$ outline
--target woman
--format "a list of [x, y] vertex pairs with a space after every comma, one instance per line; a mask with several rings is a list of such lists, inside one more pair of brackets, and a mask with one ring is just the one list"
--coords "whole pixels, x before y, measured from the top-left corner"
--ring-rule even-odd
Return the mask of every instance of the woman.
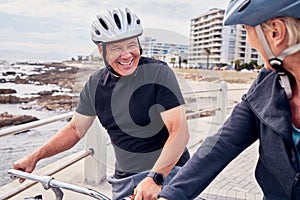
[[264, 194], [264, 199], [300, 199], [300, 161], [299, 157], [300, 143], [300, 29], [300, 0], [236, 0], [230, 2], [225, 14], [224, 25], [244, 24], [247, 34], [248, 43], [259, 51], [265, 62], [265, 66], [247, 93], [243, 97], [241, 102], [236, 106], [231, 115], [220, 130], [214, 135], [206, 139], [199, 149], [174, 178], [159, 194], [161, 200], [166, 199], [173, 200], [178, 199], [183, 200], [192, 199], [199, 195], [230, 161], [255, 141], [259, 139], [259, 158], [255, 172], [256, 178]]

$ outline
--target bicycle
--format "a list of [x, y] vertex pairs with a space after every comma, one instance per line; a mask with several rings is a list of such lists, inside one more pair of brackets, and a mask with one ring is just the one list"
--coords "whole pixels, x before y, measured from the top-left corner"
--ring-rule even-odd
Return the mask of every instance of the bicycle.
[[[18, 170], [13, 169], [9, 169], [11, 170], [8, 170], [8, 174], [10, 174], [12, 178], [23, 178], [38, 182], [42, 184], [45, 190], [52, 189], [52, 190], [55, 194], [56, 200], [62, 200], [63, 198], [64, 192], [60, 189], [64, 189], [79, 193], [101, 200], [111, 200], [110, 198], [99, 192], [85, 187], [79, 186], [72, 184], [56, 180], [53, 177], [49, 176], [41, 176], [32, 174]], [[130, 197], [126, 197], [120, 200], [132, 200], [133, 198], [131, 195]], [[42, 197], [38, 196], [40, 197], [36, 197], [36, 199], [42, 199]], [[31, 198], [25, 198], [28, 200]]]

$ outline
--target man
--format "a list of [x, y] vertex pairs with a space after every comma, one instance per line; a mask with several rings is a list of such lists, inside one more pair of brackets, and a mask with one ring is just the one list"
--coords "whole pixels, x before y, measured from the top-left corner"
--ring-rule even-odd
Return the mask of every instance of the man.
[[300, 199], [300, 121], [300, 4], [300, 0], [231, 0], [225, 14], [224, 21], [225, 25], [243, 24], [247, 32], [247, 41], [251, 46], [259, 51], [265, 62], [265, 66], [247, 93], [243, 96], [242, 100], [234, 109], [230, 117], [214, 136], [207, 138], [197, 151], [176, 176], [169, 185], [163, 188], [160, 194], [160, 200], [191, 200], [201, 193], [231, 160], [254, 142], [259, 139], [259, 157], [256, 168], [255, 177], [263, 192], [265, 200], [292, 200]]
[[97, 116], [102, 124], [106, 128], [112, 142], [116, 156], [115, 171], [114, 175], [108, 179], [113, 188], [113, 199], [120, 199], [134, 193], [136, 200], [147, 199], [157, 199], [157, 195], [163, 184], [168, 182], [172, 176], [189, 158], [189, 154], [185, 147], [189, 138], [184, 108], [184, 101], [173, 71], [163, 62], [140, 56], [142, 52], [138, 38], [143, 31], [140, 19], [128, 8], [122, 9], [113, 9], [98, 15], [91, 28], [91, 36], [104, 60], [106, 67], [92, 74], [81, 92], [79, 102], [71, 121], [44, 145], [31, 154], [13, 164], [14, 168], [28, 172], [32, 172], [39, 160], [56, 154], [72, 147], [84, 136]]

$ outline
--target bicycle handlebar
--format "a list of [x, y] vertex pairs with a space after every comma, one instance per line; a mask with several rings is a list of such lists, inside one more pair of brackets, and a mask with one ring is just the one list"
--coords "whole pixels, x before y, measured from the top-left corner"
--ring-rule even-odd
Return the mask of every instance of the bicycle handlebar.
[[[111, 200], [108, 197], [92, 189], [87, 188], [85, 187], [79, 186], [64, 182], [55, 180], [53, 177], [49, 176], [40, 176], [21, 171], [19, 170], [12, 169], [8, 170], [8, 174], [10, 174], [15, 178], [23, 178], [31, 180], [36, 182], [40, 182], [43, 186], [45, 190], [47, 190], [51, 188], [55, 194], [57, 200], [62, 200], [63, 196], [63, 192], [60, 188], [66, 189], [92, 197], [96, 199], [105, 200]], [[128, 197], [121, 199], [124, 200], [130, 200], [132, 199]]]

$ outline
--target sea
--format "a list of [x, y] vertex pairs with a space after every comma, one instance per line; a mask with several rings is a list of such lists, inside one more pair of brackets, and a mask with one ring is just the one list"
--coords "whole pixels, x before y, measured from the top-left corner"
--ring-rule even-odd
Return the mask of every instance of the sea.
[[[13, 162], [27, 155], [39, 147], [52, 137], [57, 131], [67, 124], [67, 120], [62, 120], [51, 124], [32, 129], [28, 131], [17, 134], [0, 137], [0, 186], [8, 183], [12, 181], [10, 177], [7, 173], [7, 170], [12, 168]], [[71, 91], [66, 88], [62, 88], [55, 85], [41, 85], [40, 83], [22, 84], [16, 84], [11, 82], [17, 75], [22, 79], [31, 74], [40, 73], [45, 69], [44, 65], [35, 65], [31, 63], [10, 63], [2, 61], [0, 64], [0, 89], [14, 89], [18, 92], [13, 95], [20, 97], [30, 97], [41, 91], [47, 91], [56, 90], [60, 93], [67, 94]], [[19, 115], [29, 115], [37, 117], [38, 119], [42, 119], [62, 114], [69, 111], [50, 111], [32, 106], [30, 104], [0, 104], [0, 113], [6, 112], [10, 114]], [[38, 163], [37, 168], [40, 168], [56, 160], [84, 149], [85, 148], [83, 142], [80, 142], [71, 149], [65, 152], [52, 157], [42, 160]], [[3, 126], [0, 130], [7, 128]]]

